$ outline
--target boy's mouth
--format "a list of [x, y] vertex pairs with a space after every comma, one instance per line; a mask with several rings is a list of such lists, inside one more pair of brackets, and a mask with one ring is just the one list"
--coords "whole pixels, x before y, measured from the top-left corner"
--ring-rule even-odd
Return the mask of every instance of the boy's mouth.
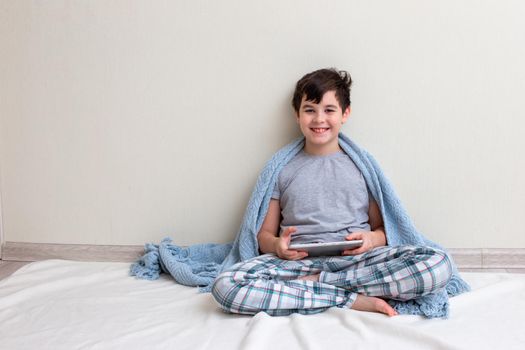
[[327, 131], [328, 130], [330, 129], [328, 128], [310, 128], [313, 132], [317, 134], [321, 134]]

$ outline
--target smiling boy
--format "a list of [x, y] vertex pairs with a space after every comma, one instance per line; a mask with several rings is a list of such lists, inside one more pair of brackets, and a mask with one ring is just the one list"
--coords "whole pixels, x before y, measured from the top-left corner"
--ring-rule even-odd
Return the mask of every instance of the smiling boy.
[[[339, 145], [339, 134], [341, 127], [349, 118], [351, 77], [347, 72], [330, 69], [322, 69], [306, 75], [297, 83], [292, 103], [296, 114], [296, 120], [304, 137], [304, 147], [279, 173], [268, 209], [257, 238], [262, 255], [234, 265], [216, 278], [211, 293], [224, 311], [233, 313], [252, 314], [262, 311], [272, 315], [287, 315], [295, 312], [306, 314], [321, 312], [333, 306], [383, 313], [390, 316], [398, 314], [384, 299], [410, 300], [441, 290], [450, 280], [452, 272], [451, 262], [443, 251], [424, 246], [388, 246], [381, 212], [358, 168]], [[358, 239], [363, 240], [363, 246], [352, 250], [346, 250], [339, 256], [310, 258], [306, 252], [289, 249], [290, 243], [332, 242]]]

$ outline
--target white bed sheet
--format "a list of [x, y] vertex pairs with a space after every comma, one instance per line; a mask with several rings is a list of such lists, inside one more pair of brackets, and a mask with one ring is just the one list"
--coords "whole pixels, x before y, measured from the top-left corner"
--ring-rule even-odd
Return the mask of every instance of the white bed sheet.
[[525, 274], [463, 273], [463, 277], [472, 285], [473, 291], [451, 299], [451, 315], [449, 319], [427, 319], [417, 316], [399, 316], [391, 318], [380, 314], [335, 308], [316, 315], [295, 315], [284, 317], [271, 317], [262, 312], [253, 317], [225, 314], [218, 308], [210, 294], [199, 294], [197, 289], [179, 285], [167, 276], [155, 281], [139, 280], [128, 276], [129, 263], [76, 262], [63, 260], [47, 260], [26, 265], [5, 280], [0, 281], [0, 349], [184, 349], [322, 349], [329, 348], [374, 349], [524, 349]]

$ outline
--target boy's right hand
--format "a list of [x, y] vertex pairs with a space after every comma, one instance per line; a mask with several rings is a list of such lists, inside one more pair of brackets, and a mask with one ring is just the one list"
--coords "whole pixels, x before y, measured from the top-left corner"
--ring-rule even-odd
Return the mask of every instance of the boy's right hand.
[[298, 230], [294, 227], [288, 227], [282, 234], [275, 242], [275, 250], [278, 257], [282, 259], [291, 260], [299, 260], [304, 258], [309, 255], [307, 252], [288, 249], [291, 241], [291, 235]]

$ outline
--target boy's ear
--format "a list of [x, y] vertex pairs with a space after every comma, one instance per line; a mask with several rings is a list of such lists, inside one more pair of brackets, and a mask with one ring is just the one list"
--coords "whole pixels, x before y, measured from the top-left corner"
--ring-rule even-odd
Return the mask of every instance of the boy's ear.
[[351, 107], [349, 105], [344, 112], [343, 115], [342, 119], [342, 123], [345, 123], [348, 119], [350, 115], [351, 111]]

